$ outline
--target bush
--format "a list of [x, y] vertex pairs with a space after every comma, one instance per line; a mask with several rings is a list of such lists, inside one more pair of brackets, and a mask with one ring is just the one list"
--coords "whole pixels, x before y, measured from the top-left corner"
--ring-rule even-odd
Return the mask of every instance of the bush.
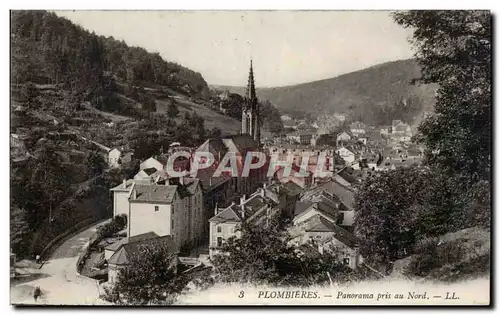
[[101, 240], [105, 238], [111, 237], [118, 232], [125, 228], [127, 224], [127, 218], [125, 214], [120, 215], [116, 216], [111, 220], [111, 222], [105, 224], [99, 227], [97, 232], [98, 240]]
[[120, 231], [121, 230], [127, 226], [127, 216], [125, 214], [116, 215], [114, 219], [118, 227], [120, 227]]
[[457, 264], [464, 258], [465, 254], [464, 250], [459, 242], [447, 242], [440, 244], [438, 239], [424, 239], [418, 246], [415, 252], [415, 254], [406, 271], [407, 274], [422, 277], [429, 275], [434, 270], [445, 266]]

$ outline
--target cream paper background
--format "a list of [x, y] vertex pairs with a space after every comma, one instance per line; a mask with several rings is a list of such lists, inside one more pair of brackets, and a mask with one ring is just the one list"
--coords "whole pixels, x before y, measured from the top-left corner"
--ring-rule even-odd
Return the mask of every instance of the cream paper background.
[[[373, 282], [365, 281], [344, 286], [322, 287], [318, 286], [303, 289], [297, 288], [257, 287], [250, 285], [232, 285], [217, 284], [208, 290], [189, 293], [180, 297], [175, 305], [334, 305], [376, 305], [380, 306], [387, 305], [488, 305], [490, 300], [490, 280], [488, 276], [453, 284], [413, 281], [401, 279], [389, 279]], [[259, 291], [276, 291], [280, 290], [293, 291], [317, 291], [319, 298], [314, 299], [284, 299], [258, 298]], [[339, 291], [346, 293], [373, 293], [373, 299], [336, 299]], [[381, 299], [377, 301], [378, 293], [388, 293], [392, 296], [397, 293], [403, 295], [404, 299]], [[407, 299], [409, 292], [423, 293], [427, 292], [428, 299]], [[449, 291], [451, 296], [454, 291], [456, 296], [459, 300], [448, 300], [444, 299]], [[238, 298], [241, 290], [245, 292], [243, 298]], [[432, 298], [437, 295], [443, 298]], [[326, 298], [325, 295], [332, 295]]]

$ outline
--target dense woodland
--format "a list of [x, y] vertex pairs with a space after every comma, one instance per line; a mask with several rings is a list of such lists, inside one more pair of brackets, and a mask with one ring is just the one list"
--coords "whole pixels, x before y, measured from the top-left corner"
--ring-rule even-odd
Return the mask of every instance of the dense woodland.
[[164, 85], [173, 89], [195, 95], [202, 95], [208, 92], [207, 85], [202, 76], [198, 73], [174, 63], [163, 60], [158, 53], [148, 53], [145, 49], [137, 47], [129, 47], [125, 42], [116, 40], [111, 37], [98, 36], [85, 30], [66, 19], [59, 17], [54, 13], [43, 11], [13, 11], [11, 15], [12, 67], [12, 82], [26, 82], [62, 84], [80, 93], [98, 107], [106, 103], [107, 93], [116, 81], [124, 82], [129, 88], [140, 84], [153, 85]]

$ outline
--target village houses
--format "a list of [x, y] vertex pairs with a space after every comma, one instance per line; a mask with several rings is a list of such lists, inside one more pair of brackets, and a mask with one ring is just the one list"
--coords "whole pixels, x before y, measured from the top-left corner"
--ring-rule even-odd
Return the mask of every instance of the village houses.
[[210, 257], [214, 256], [225, 241], [231, 237], [241, 237], [241, 232], [240, 227], [243, 222], [250, 224], [261, 225], [265, 225], [274, 218], [289, 219], [293, 218], [293, 213], [300, 189], [292, 184], [273, 183], [268, 186], [266, 185], [247, 197], [244, 194], [237, 205], [234, 201], [229, 207], [219, 209], [215, 209], [214, 216], [209, 220], [210, 224], [210, 236], [209, 249]]
[[351, 129], [349, 129], [352, 134], [356, 136], [358, 136], [366, 133], [366, 126], [364, 123], [360, 122], [354, 122], [348, 127]]

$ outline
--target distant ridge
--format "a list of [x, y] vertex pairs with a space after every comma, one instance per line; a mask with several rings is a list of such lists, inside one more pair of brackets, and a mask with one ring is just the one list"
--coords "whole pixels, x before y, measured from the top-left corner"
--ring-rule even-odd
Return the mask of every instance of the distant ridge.
[[[437, 86], [412, 84], [412, 81], [420, 77], [420, 68], [414, 59], [408, 59], [379, 64], [368, 68], [338, 76], [333, 78], [295, 85], [281, 87], [263, 88], [258, 88], [257, 92], [259, 99], [267, 99], [277, 106], [283, 113], [300, 111], [308, 113], [314, 116], [325, 114], [331, 114], [335, 112], [348, 113], [352, 117], [370, 123], [373, 119], [373, 109], [388, 106], [394, 106], [395, 103], [409, 100], [422, 104], [422, 111], [431, 111], [435, 102], [434, 94]], [[221, 86], [213, 85], [209, 87], [218, 90], [227, 90], [233, 93], [244, 94], [244, 87]]]

